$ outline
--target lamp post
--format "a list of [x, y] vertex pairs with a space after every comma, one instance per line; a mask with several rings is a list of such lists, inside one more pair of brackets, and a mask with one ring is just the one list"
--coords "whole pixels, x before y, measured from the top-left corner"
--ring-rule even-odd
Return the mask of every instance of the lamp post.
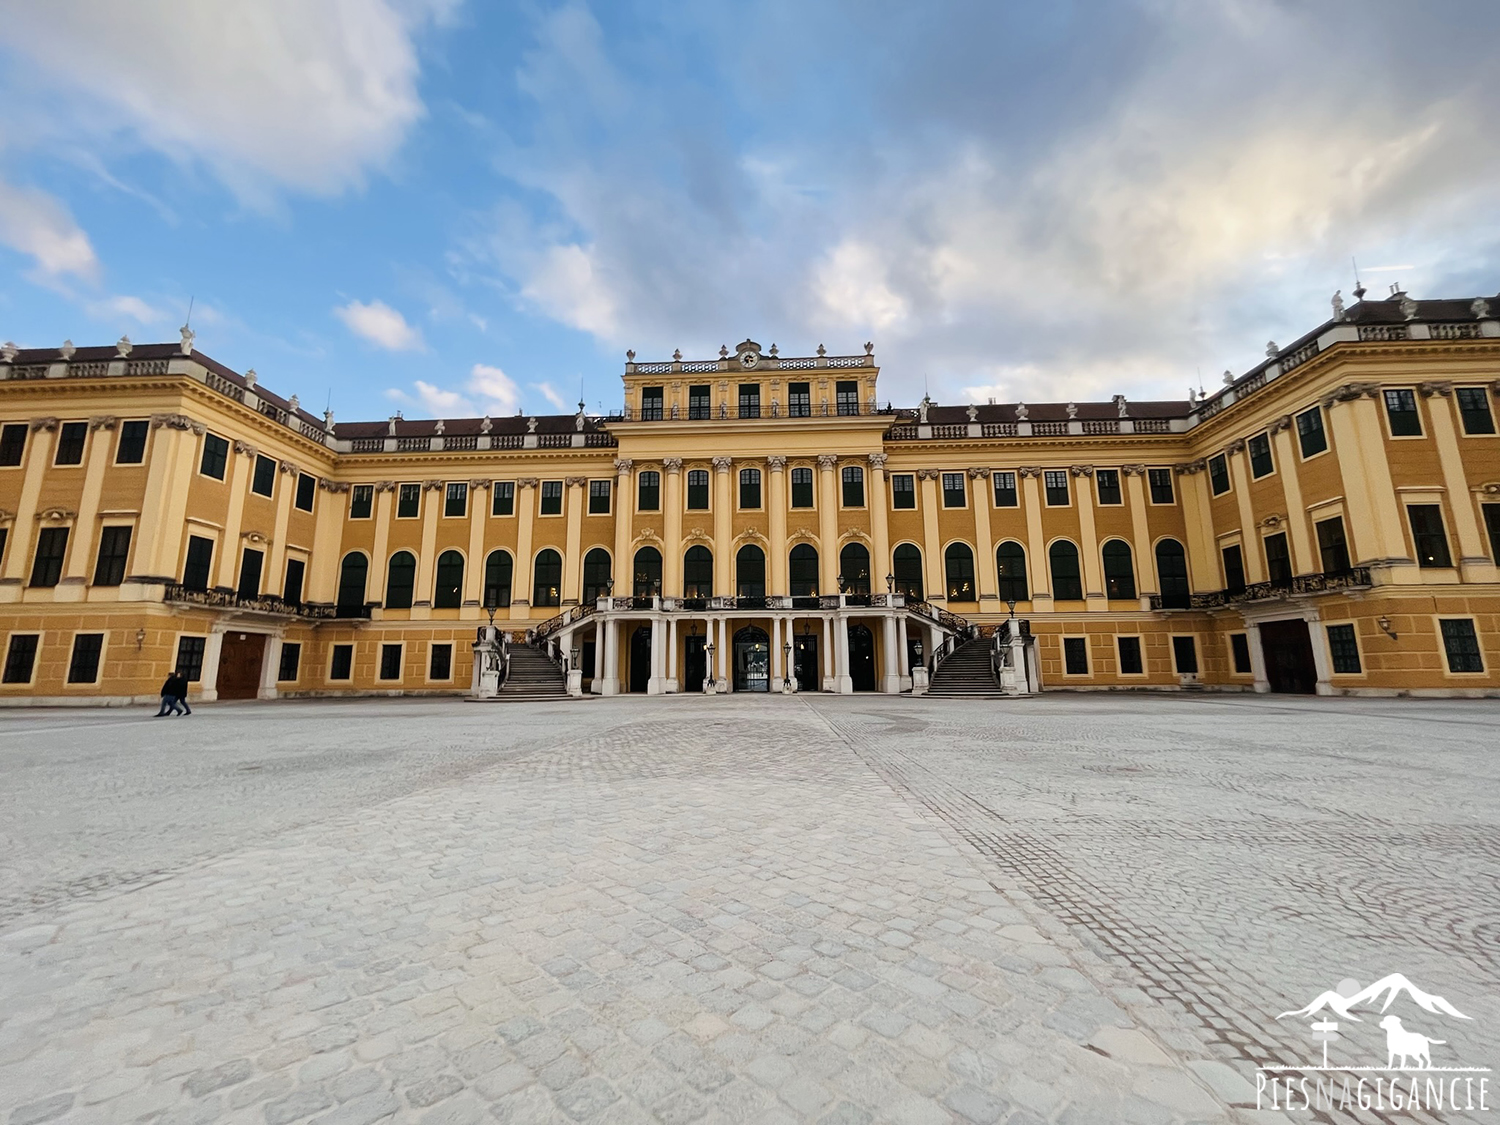
[[783, 682], [783, 690], [786, 691], [790, 689], [790, 685], [791, 679], [790, 674], [791, 668], [790, 664], [792, 644], [789, 640], [783, 643], [784, 657], [784, 662], [783, 669], [784, 673]]
[[1014, 619], [1015, 615], [1016, 598], [1008, 598], [1007, 603], [1011, 619]]
[[713, 658], [715, 647], [711, 641], [705, 643], [706, 665], [706, 673], [705, 680], [706, 690], [712, 690], [716, 688], [716, 680], [714, 674]]
[[887, 586], [888, 594], [893, 594], [894, 590], [894, 574], [888, 573], [885, 579]]

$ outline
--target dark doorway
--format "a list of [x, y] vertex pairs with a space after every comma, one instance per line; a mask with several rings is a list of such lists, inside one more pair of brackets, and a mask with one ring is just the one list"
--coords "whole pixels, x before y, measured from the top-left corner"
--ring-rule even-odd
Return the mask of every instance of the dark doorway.
[[694, 634], [685, 637], [684, 668], [684, 690], [690, 692], [701, 692], [707, 675], [707, 664], [705, 646], [707, 640], [706, 636]]
[[640, 626], [632, 633], [630, 644], [629, 691], [633, 693], [647, 693], [651, 671], [651, 626]]
[[588, 681], [592, 681], [596, 674], [597, 641], [586, 641], [581, 644], [580, 666], [582, 678]]
[[224, 635], [220, 656], [217, 684], [218, 698], [226, 700], [258, 698], [266, 639], [264, 634], [231, 632]]
[[819, 691], [821, 687], [820, 681], [818, 649], [818, 636], [810, 634], [795, 634], [793, 640], [793, 673], [799, 691]]
[[865, 625], [851, 623], [848, 627], [848, 639], [850, 674], [854, 692], [872, 692], [876, 690], [875, 656], [873, 634]]
[[1305, 620], [1286, 620], [1261, 623], [1259, 629], [1267, 677], [1272, 693], [1311, 694], [1315, 692], [1317, 678], [1308, 625]]
[[769, 692], [769, 638], [763, 630], [752, 626], [737, 631], [734, 636], [734, 690], [738, 692]]

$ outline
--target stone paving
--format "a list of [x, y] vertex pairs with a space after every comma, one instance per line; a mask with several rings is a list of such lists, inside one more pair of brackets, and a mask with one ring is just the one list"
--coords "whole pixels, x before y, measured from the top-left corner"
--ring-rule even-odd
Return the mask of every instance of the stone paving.
[[1341, 980], [1401, 972], [1475, 1018], [1443, 1036], [1466, 1063], [1500, 1063], [1500, 808], [1494, 733], [1500, 707], [1484, 702], [1053, 696], [1011, 703], [805, 696], [641, 699], [496, 706], [413, 700], [205, 706], [189, 719], [154, 720], [120, 712], [0, 714], [0, 1123], [79, 1122], [663, 1122], [1095, 1122], [1467, 1120], [1462, 1114], [1278, 1114], [1255, 1110], [1254, 1065], [1311, 1056], [1305, 1030], [1273, 1019]]

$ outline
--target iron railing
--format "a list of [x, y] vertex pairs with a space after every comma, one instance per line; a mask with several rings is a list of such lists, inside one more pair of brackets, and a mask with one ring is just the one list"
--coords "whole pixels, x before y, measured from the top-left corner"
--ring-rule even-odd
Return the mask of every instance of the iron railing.
[[370, 606], [332, 606], [287, 601], [272, 594], [244, 597], [232, 590], [191, 588], [179, 583], [166, 583], [164, 590], [163, 601], [214, 608], [248, 611], [280, 616], [319, 620], [329, 620], [339, 618], [369, 618]]
[[1150, 605], [1153, 610], [1211, 609], [1244, 602], [1312, 595], [1338, 590], [1368, 587], [1372, 584], [1369, 567], [1353, 567], [1343, 570], [1294, 576], [1289, 579], [1258, 582], [1224, 590], [1165, 597], [1159, 594], [1150, 595]]

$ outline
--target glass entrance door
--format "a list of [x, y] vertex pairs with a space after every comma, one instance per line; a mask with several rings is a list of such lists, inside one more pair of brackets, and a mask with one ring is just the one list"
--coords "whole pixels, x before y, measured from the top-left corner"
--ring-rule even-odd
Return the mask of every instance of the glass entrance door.
[[701, 692], [707, 675], [707, 665], [705, 647], [707, 637], [695, 634], [685, 637], [684, 662], [684, 691], [689, 692]]
[[734, 690], [738, 692], [768, 692], [770, 659], [768, 635], [763, 631], [753, 626], [738, 631], [734, 636]]
[[793, 638], [793, 673], [800, 691], [820, 691], [819, 659], [818, 654], [818, 636], [797, 633]]

